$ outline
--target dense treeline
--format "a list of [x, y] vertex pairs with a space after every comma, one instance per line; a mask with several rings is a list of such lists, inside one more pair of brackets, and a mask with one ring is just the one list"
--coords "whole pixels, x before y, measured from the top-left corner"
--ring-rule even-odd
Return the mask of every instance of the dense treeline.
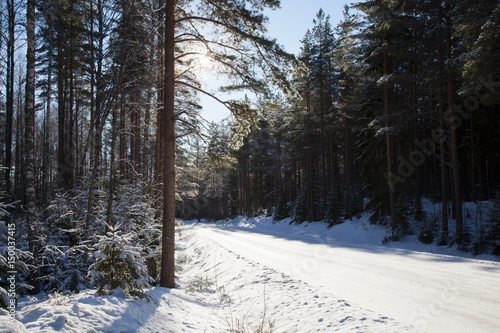
[[[264, 35], [266, 20], [262, 10], [276, 8], [280, 1], [264, 0], [217, 2], [205, 0], [197, 1], [105, 1], [99, 0], [79, 1], [53, 0], [40, 2], [12, 0], [1, 3], [1, 124], [2, 206], [0, 212], [3, 218], [0, 257], [2, 306], [6, 306], [7, 271], [17, 271], [18, 289], [29, 288], [21, 281], [27, 281], [34, 291], [69, 290], [78, 291], [95, 285], [102, 294], [119, 286], [134, 295], [151, 282], [174, 288], [174, 253], [175, 199], [181, 200], [196, 184], [182, 181], [182, 164], [189, 165], [192, 151], [185, 143], [194, 138], [202, 139], [202, 125], [198, 94], [206, 94], [217, 100], [237, 117], [241, 128], [246, 128], [251, 116], [249, 101], [223, 100], [202, 85], [199, 75], [207, 62], [230, 83], [221, 89], [227, 92], [245, 89], [261, 95], [269, 94], [270, 87], [263, 82], [284, 82], [280, 67], [284, 62], [294, 59]], [[176, 173], [179, 179], [176, 195]]]
[[[173, 217], [221, 219], [237, 215], [273, 214], [276, 220], [291, 217], [295, 222], [324, 221], [334, 225], [365, 211], [371, 212], [371, 222], [391, 225], [394, 240], [411, 231], [410, 222], [417, 221], [422, 235], [466, 249], [472, 244], [478, 253], [498, 241], [498, 218], [490, 218], [492, 225], [479, 234], [464, 223], [463, 202], [493, 200], [500, 186], [500, 66], [497, 60], [500, 47], [500, 6], [497, 1], [377, 0], [361, 2], [345, 8], [344, 19], [336, 28], [321, 9], [314, 20], [314, 27], [303, 36], [301, 53], [294, 58], [282, 51], [275, 41], [266, 38], [264, 8], [277, 8], [279, 0], [228, 1], [101, 0], [75, 1], [52, 0], [40, 2], [9, 0], [1, 3], [0, 38], [2, 88], [0, 92], [2, 189], [2, 273], [9, 272], [7, 238], [12, 231], [18, 260], [16, 271], [37, 290], [77, 290], [96, 285], [102, 294], [119, 286], [134, 294], [150, 283], [159, 282], [163, 286], [174, 286]], [[225, 100], [203, 87], [198, 75], [209, 62], [217, 73], [229, 78], [221, 91], [251, 91], [256, 99]], [[205, 124], [201, 118], [198, 94], [208, 94], [235, 116], [219, 124]], [[424, 196], [443, 205], [435, 217], [424, 215], [422, 200]]]
[[[433, 238], [441, 244], [457, 244], [463, 249], [485, 245], [483, 227], [464, 226], [464, 201], [479, 202], [496, 198], [500, 182], [500, 69], [498, 61], [499, 44], [500, 8], [497, 1], [474, 2], [470, 1], [366, 1], [345, 8], [344, 19], [337, 27], [332, 27], [327, 14], [320, 10], [314, 20], [314, 27], [304, 35], [298, 66], [294, 67], [291, 80], [295, 93], [259, 101], [260, 116], [238, 148], [231, 146], [232, 129], [223, 124], [212, 132], [206, 165], [214, 168], [205, 183], [220, 190], [218, 194], [205, 190], [192, 202], [207, 201], [206, 208], [198, 215], [217, 219], [238, 214], [273, 214], [276, 220], [291, 216], [295, 222], [326, 221], [333, 225], [364, 210], [371, 212], [370, 222], [391, 225], [394, 240], [409, 232], [418, 232], [429, 242]], [[424, 215], [422, 197], [442, 203], [441, 210], [432, 216]], [[410, 229], [410, 222], [416, 222], [417, 230]]]

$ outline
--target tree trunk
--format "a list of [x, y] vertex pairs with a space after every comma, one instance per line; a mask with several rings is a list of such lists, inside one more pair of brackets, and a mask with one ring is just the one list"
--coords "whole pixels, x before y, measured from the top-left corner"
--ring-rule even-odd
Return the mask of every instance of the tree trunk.
[[157, 219], [161, 216], [162, 212], [163, 175], [163, 148], [164, 138], [163, 121], [164, 109], [163, 105], [164, 101], [164, 64], [165, 60], [164, 51], [164, 36], [165, 32], [163, 22], [161, 22], [163, 13], [162, 9], [164, 5], [164, 0], [158, 0], [158, 11], [157, 9], [159, 25], [158, 30], [157, 60], [158, 62], [157, 87], [157, 106], [156, 133], [155, 156], [155, 199]]
[[[440, 245], [446, 245], [449, 231], [448, 228], [448, 179], [446, 159], [445, 133], [446, 133], [444, 117], [444, 101], [443, 84], [444, 82], [442, 65], [444, 67], [444, 52], [442, 43], [439, 42], [438, 50], [439, 60], [439, 66], [441, 66], [439, 70], [439, 82], [438, 80], [439, 87], [438, 91], [439, 113], [439, 126], [440, 136], [439, 140], [440, 144], [440, 160], [441, 182], [442, 215], [441, 216], [441, 234]], [[441, 24], [443, 17], [442, 7], [439, 7], [439, 23]]]
[[[22, 128], [24, 127], [24, 111], [21, 107], [22, 103], [19, 99], [16, 110], [16, 118], [15, 157], [15, 161], [14, 188], [14, 196], [16, 200], [20, 200], [25, 205], [24, 197], [25, 199], [25, 163], [22, 163], [23, 158], [25, 155], [25, 150], [23, 132]], [[18, 89], [21, 90], [20, 86]]]
[[[33, 260], [36, 260], [37, 252], [35, 241], [35, 224], [37, 220], [37, 215], [35, 207], [35, 179], [34, 175], [35, 169], [35, 152], [34, 137], [35, 115], [35, 5], [34, 0], [28, 0], [27, 5], [27, 63], [26, 82], [25, 105], [25, 134], [26, 154], [25, 173], [26, 185], [26, 216], [28, 233], [29, 249], [33, 256]], [[31, 276], [30, 280], [35, 287], [35, 292], [38, 292], [38, 283], [35, 276]]]
[[166, 1], [165, 12], [165, 43], [164, 110], [164, 161], [163, 216], [162, 253], [162, 259], [160, 277], [160, 287], [175, 288], [175, 183], [175, 130], [174, 126], [175, 116], [174, 106], [175, 96], [175, 57], [174, 53], [175, 43], [175, 16], [176, 0]]
[[[391, 223], [392, 233], [394, 234], [398, 225], [396, 214], [395, 203], [395, 188], [393, 172], [393, 159], [392, 142], [390, 126], [390, 117], [389, 92], [390, 88], [389, 86], [389, 82], [386, 81], [384, 86], [384, 103], [386, 120], [386, 134], [387, 156], [388, 174], [388, 178], [390, 197], [390, 205]], [[388, 76], [389, 72], [388, 59], [387, 52], [384, 52], [384, 75]]]
[[[52, 151], [50, 141], [51, 124], [52, 80], [52, 72], [53, 60], [52, 56], [48, 58], [47, 78], [48, 76], [47, 85], [46, 110], [44, 120], [43, 147], [42, 176], [42, 191], [43, 195], [42, 200], [42, 210], [46, 209], [50, 203], [52, 190], [52, 181], [50, 176], [52, 171]], [[49, 43], [49, 53], [52, 54], [53, 48], [51, 43]]]
[[119, 151], [120, 169], [121, 177], [127, 178], [126, 154], [126, 146], [125, 119], [126, 115], [125, 108], [125, 93], [124, 89], [123, 74], [120, 80], [120, 91], [121, 89], [120, 97], [120, 110], [119, 133], [119, 140], [120, 142], [119, 147]]
[[[90, 238], [90, 225], [91, 219], [93, 212], [94, 194], [94, 190], [96, 186], [99, 166], [99, 158], [101, 147], [99, 144], [94, 151], [94, 155], [96, 155], [92, 157], [93, 164], [91, 164], [91, 174], [88, 192], [87, 212], [86, 216], [85, 231], [85, 236], [84, 238], [87, 242]], [[115, 135], [113, 135], [112, 138], [111, 165], [114, 161], [114, 147]], [[96, 137], [100, 139], [101, 135], [102, 137], [103, 126], [95, 129]], [[84, 260], [84, 264], [87, 264], [87, 250], [85, 250]], [[115, 128], [113, 128], [113, 134], [115, 134]], [[115, 121], [113, 118], [113, 126]], [[111, 190], [109, 195], [112, 195]]]
[[471, 139], [470, 143], [471, 149], [471, 178], [472, 194], [472, 198], [473, 202], [477, 202], [478, 198], [478, 193], [477, 189], [478, 187], [476, 177], [477, 163], [476, 159], [475, 142], [475, 125], [474, 112], [472, 108], [473, 107], [471, 104], [470, 121], [471, 125], [470, 126], [470, 133]]
[[91, 0], [89, 1], [90, 9], [90, 29], [89, 27], [90, 35], [90, 85], [90, 126], [89, 130], [90, 148], [89, 157], [90, 155], [90, 168], [92, 168], [94, 164], [94, 159], [95, 139], [94, 135], [95, 121], [95, 92], [94, 94], [95, 86], [95, 72], [94, 68], [95, 62], [94, 32], [94, 14], [93, 1]]
[[6, 192], [9, 196], [11, 193], [11, 178], [12, 156], [12, 134], [14, 107], [14, 64], [15, 66], [14, 57], [15, 49], [14, 45], [15, 37], [15, 12], [13, 0], [7, 0], [8, 22], [8, 30], [7, 51], [7, 71], [6, 94], [6, 112], [5, 145], [5, 169]]
[[315, 211], [313, 187], [313, 178], [312, 155], [311, 120], [311, 99], [309, 91], [306, 97], [307, 121], [307, 167], [307, 199], [309, 212], [308, 213], [308, 217], [310, 221], [315, 221]]
[[[97, 71], [95, 74], [95, 113], [95, 123], [94, 128], [101, 128], [101, 115], [104, 111], [102, 106], [104, 97], [104, 81], [102, 72], [103, 68], [104, 57], [105, 21], [104, 7], [103, 0], [98, 0], [97, 3], [98, 27], [98, 35], [97, 60]], [[95, 133], [94, 145], [100, 146], [102, 144], [101, 139], [102, 137]], [[98, 164], [102, 158], [102, 148], [101, 150], [101, 154], [95, 155]], [[114, 112], [116, 107], [115, 103], [111, 106]], [[116, 99], [116, 95], [113, 93], [113, 99]]]
[[[461, 197], [460, 174], [459, 167], [458, 144], [457, 133], [458, 121], [455, 109], [454, 90], [454, 80], [450, 76], [448, 79], [448, 97], [449, 117], [451, 132], [452, 154], [452, 164], [454, 180], [455, 198], [456, 237], [456, 242], [461, 246], [463, 242], [463, 229], [462, 206]], [[445, 15], [447, 34], [447, 38], [446, 51], [448, 59], [451, 60], [451, 30], [452, 28], [449, 13], [449, 5], [446, 3]]]
[[131, 163], [133, 176], [131, 178], [135, 180], [140, 172], [140, 140], [140, 133], [141, 135], [140, 126], [140, 113], [139, 108], [140, 100], [137, 86], [135, 87], [130, 95], [131, 103], [130, 103], [132, 108], [130, 116], [131, 138], [130, 142], [131, 150]]
[[68, 179], [68, 166], [66, 162], [66, 157], [67, 153], [66, 146], [66, 129], [65, 90], [64, 92], [65, 71], [63, 49], [63, 42], [60, 35], [56, 36], [57, 42], [57, 74], [58, 96], [57, 105], [58, 103], [58, 152], [57, 156], [59, 181], [65, 191], [70, 190]]
[[[448, 233], [448, 180], [446, 160], [446, 154], [445, 149], [446, 149], [444, 137], [440, 137], [440, 158], [441, 180], [442, 209], [441, 224], [441, 238], [440, 242], [443, 246], [447, 243]], [[439, 91], [439, 121], [440, 135], [444, 136], [445, 131], [444, 118], [443, 95], [443, 89], [440, 84]]]
[[117, 114], [116, 105], [113, 105], [112, 118], [112, 136], [110, 158], [109, 176], [108, 205], [107, 207], [106, 222], [108, 226], [114, 226], [113, 211], [113, 200], [115, 172], [115, 164], [117, 133]]
[[351, 185], [352, 161], [351, 154], [352, 156], [351, 149], [351, 136], [350, 121], [349, 116], [346, 116], [344, 121], [345, 129], [345, 179], [347, 207], [346, 217], [352, 221], [352, 196]]
[[[74, 42], [75, 35], [74, 28], [73, 15], [71, 15], [70, 30], [69, 57], [70, 57], [69, 64], [69, 99], [68, 103], [69, 119], [69, 140], [67, 141], [68, 145], [68, 153], [65, 157], [68, 159], [68, 163], [70, 172], [68, 176], [69, 178], [69, 188], [72, 189], [74, 188], [75, 180], [75, 149], [78, 149], [75, 146], [75, 138], [77, 138], [76, 128], [75, 125], [76, 116], [75, 89], [75, 53], [75, 40]], [[69, 2], [72, 4], [72, 12], [74, 9], [73, 2]]]
[[150, 131], [151, 113], [150, 107], [153, 96], [153, 90], [150, 86], [147, 91], [147, 100], [145, 109], [143, 135], [143, 141], [141, 149], [143, 153], [140, 159], [141, 169], [140, 171], [147, 183], [150, 183], [150, 170], [149, 166], [151, 165], [149, 161], [149, 155], [147, 152], [149, 148], [150, 144], [150, 138], [149, 133]]

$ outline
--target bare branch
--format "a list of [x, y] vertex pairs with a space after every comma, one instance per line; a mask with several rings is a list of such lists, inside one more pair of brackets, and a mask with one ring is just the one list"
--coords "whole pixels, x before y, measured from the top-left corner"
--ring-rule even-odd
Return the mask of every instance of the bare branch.
[[174, 58], [174, 60], [178, 60], [184, 57], [192, 55], [201, 55], [205, 56], [206, 54], [199, 52], [188, 52], [183, 54], [182, 54]]
[[233, 113], [233, 110], [229, 107], [229, 103], [220, 99], [216, 96], [208, 92], [207, 91], [195, 86], [183, 81], [179, 81], [177, 80], [176, 79], [175, 84], [178, 84], [183, 85], [189, 88], [202, 93], [210, 97], [218, 102], [224, 106], [230, 111]]
[[186, 16], [188, 17], [183, 17], [176, 20], [175, 23], [176, 24], [180, 23], [184, 21], [203, 21], [211, 23], [229, 28], [231, 28], [232, 27], [228, 25], [223, 22], [216, 20], [204, 17], [192, 16]]
[[221, 104], [229, 110], [235, 117], [234, 117], [238, 123], [242, 126], [244, 126], [238, 118], [236, 112], [231, 107], [232, 104], [234, 107], [234, 103], [228, 102], [229, 101], [224, 101], [220, 99], [216, 96], [202, 89], [192, 85], [186, 82], [177, 80], [176, 79], [175, 84], [183, 85], [194, 90], [204, 94], [210, 97]]

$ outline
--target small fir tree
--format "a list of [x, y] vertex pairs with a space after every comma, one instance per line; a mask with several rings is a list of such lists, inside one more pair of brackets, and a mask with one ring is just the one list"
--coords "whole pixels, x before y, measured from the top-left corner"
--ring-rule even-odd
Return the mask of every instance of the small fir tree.
[[327, 210], [325, 218], [325, 221], [329, 223], [329, 229], [335, 225], [343, 223], [343, 221], [341, 218], [344, 212], [344, 208], [340, 198], [338, 194], [341, 192], [338, 188], [336, 191], [331, 191], [328, 197], [328, 201]]
[[[26, 273], [34, 268], [32, 265], [28, 264], [29, 260], [32, 260], [32, 255], [30, 252], [20, 248], [20, 244], [12, 245], [12, 239], [19, 239], [18, 231], [17, 231], [13, 222], [8, 223], [4, 223], [4, 217], [9, 215], [8, 209], [13, 208], [13, 206], [0, 201], [0, 308], [7, 308], [12, 295], [10, 288], [11, 283], [8, 279], [11, 275], [8, 271], [15, 271], [18, 273]], [[30, 286], [21, 281], [17, 281], [16, 286], [16, 294], [23, 290], [32, 288]]]
[[290, 207], [289, 203], [286, 198], [283, 194], [278, 201], [278, 205], [275, 211], [273, 219], [275, 221], [279, 221], [284, 219], [290, 217]]
[[[85, 254], [91, 251], [91, 243], [84, 241], [84, 225], [88, 196], [88, 192], [82, 189], [78, 189], [73, 194], [65, 193], [59, 193], [46, 210], [47, 218], [39, 238], [41, 244], [44, 244], [37, 259], [42, 291], [50, 292], [55, 290], [78, 292], [89, 287], [90, 283], [87, 276], [89, 263], [85, 258]], [[100, 234], [105, 232], [96, 222], [103, 220], [103, 210], [95, 208], [91, 225], [92, 234]]]
[[308, 212], [306, 200], [306, 193], [302, 192], [298, 197], [295, 202], [295, 207], [293, 223], [294, 221], [296, 224], [300, 224], [307, 220]]
[[118, 287], [133, 296], [138, 296], [142, 294], [143, 289], [149, 286], [151, 279], [147, 274], [147, 270], [140, 252], [140, 248], [132, 243], [133, 237], [132, 233], [124, 234], [120, 231], [122, 224], [118, 224], [114, 226], [107, 225], [109, 232], [104, 236], [99, 237], [100, 241], [96, 246], [97, 250], [94, 255], [95, 257], [95, 262], [90, 268], [89, 273], [92, 283], [96, 285], [99, 294], [104, 295], [108, 294]]

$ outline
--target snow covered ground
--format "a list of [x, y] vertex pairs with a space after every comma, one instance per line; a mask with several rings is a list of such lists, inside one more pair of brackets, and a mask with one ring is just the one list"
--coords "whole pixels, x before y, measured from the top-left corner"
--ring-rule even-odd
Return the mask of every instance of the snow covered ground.
[[99, 297], [91, 290], [70, 296], [54, 295], [44, 299], [22, 299], [17, 313], [19, 321], [17, 331], [7, 323], [7, 316], [0, 316], [0, 332], [258, 332], [419, 332], [500, 332], [500, 262], [497, 257], [487, 256], [473, 257], [453, 249], [421, 244], [412, 236], [403, 241], [382, 245], [381, 241], [386, 234], [386, 228], [367, 224], [365, 216], [361, 219], [335, 226], [331, 229], [320, 223], [289, 225], [288, 220], [273, 224], [271, 218], [259, 217], [248, 219], [243, 217], [215, 224], [190, 222], [179, 228], [177, 246], [178, 288], [173, 290], [156, 287], [147, 291], [148, 300], [134, 300], [119, 292], [111, 296]]
[[497, 257], [486, 255], [475, 257], [451, 248], [421, 244], [413, 235], [403, 241], [382, 245], [381, 241], [387, 233], [386, 228], [367, 224], [365, 218], [336, 226], [329, 230], [324, 224], [314, 223], [303, 225], [273, 224], [266, 218], [242, 219], [214, 227], [206, 225], [200, 227], [200, 233], [250, 260], [257, 261], [304, 282], [313, 287], [321, 294], [329, 293], [363, 309], [387, 316], [415, 332], [500, 332], [500, 263]]

